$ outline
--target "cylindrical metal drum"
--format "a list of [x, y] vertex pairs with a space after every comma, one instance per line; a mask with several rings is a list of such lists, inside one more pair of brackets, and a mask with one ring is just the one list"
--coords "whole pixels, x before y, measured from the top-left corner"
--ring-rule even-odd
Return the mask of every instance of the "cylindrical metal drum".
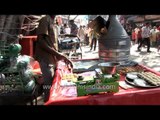
[[130, 54], [130, 47], [131, 43], [130, 42], [130, 38], [123, 27], [120, 23], [116, 17], [116, 15], [110, 15], [108, 21], [109, 19], [109, 24], [107, 33], [100, 36], [99, 41], [99, 57], [101, 60], [108, 61], [123, 63], [127, 62], [129, 58]]

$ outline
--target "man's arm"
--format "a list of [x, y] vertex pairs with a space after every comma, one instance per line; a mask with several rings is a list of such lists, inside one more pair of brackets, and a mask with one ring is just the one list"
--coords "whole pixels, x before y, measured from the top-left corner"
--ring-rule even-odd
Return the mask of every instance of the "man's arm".
[[39, 35], [40, 39], [39, 37], [38, 43], [42, 49], [43, 49], [55, 57], [59, 60], [64, 60], [66, 63], [71, 65], [72, 68], [73, 66], [73, 65], [71, 61], [66, 57], [60, 53], [56, 50], [55, 51], [54, 47], [49, 46], [46, 42], [47, 41], [43, 41], [45, 40], [40, 37], [43, 37], [43, 35]]

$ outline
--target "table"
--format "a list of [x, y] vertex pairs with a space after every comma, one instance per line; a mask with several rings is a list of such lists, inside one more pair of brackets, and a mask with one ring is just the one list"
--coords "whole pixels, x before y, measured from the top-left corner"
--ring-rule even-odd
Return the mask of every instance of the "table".
[[[50, 91], [50, 95], [49, 100], [44, 104], [47, 105], [160, 105], [160, 88], [151, 88], [147, 89], [141, 88], [133, 88], [125, 90], [120, 87], [118, 93], [104, 93], [96, 95], [92, 95], [77, 97], [76, 92], [76, 88], [75, 86], [67, 87], [62, 87], [60, 86], [61, 76], [62, 72], [70, 72], [66, 70], [68, 69], [66, 68], [61, 69], [64, 67], [61, 62], [57, 64], [59, 65], [58, 66], [55, 75], [53, 83]], [[160, 73], [153, 70], [145, 66], [141, 65], [140, 66], [158, 75], [160, 75]], [[120, 80], [124, 80], [126, 78], [123, 76], [121, 76]]]

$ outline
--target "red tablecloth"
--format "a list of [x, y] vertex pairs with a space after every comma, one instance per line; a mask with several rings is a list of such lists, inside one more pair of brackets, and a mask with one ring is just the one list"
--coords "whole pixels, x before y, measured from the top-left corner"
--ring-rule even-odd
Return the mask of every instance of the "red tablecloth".
[[[44, 104], [47, 105], [160, 105], [160, 88], [145, 89], [143, 88], [133, 88], [125, 90], [126, 89], [119, 88], [119, 92], [117, 93], [111, 94], [113, 93], [105, 93], [96, 95], [92, 95], [77, 97], [76, 92], [76, 88], [75, 86], [69, 87], [61, 87], [60, 84], [61, 78], [61, 74], [64, 72], [68, 72], [67, 69], [68, 68], [62, 69], [60, 68], [64, 67], [62, 63], [57, 64], [59, 65], [58, 69], [56, 71], [56, 75], [54, 79], [52, 87], [50, 91], [50, 96], [49, 100]], [[144, 66], [141, 67], [143, 67], [150, 71], [160, 75], [160, 73], [158, 72], [156, 72], [151, 69]], [[121, 76], [120, 80], [124, 80], [124, 76]]]

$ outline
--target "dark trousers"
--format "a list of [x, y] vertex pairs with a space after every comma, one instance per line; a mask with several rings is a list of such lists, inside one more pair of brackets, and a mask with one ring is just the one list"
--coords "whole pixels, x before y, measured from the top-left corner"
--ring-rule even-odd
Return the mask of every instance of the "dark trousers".
[[86, 45], [89, 45], [89, 38], [86, 34], [85, 36], [85, 41]]
[[94, 52], [96, 49], [97, 39], [95, 38], [93, 38], [91, 42], [90, 48], [91, 47], [90, 49], [91, 51], [94, 45]]
[[138, 50], [140, 50], [140, 49], [145, 42], [147, 46], [147, 52], [150, 51], [150, 39], [148, 38], [143, 38], [138, 46]]
[[138, 38], [137, 42], [138, 44], [139, 46], [142, 40], [142, 38]]
[[55, 65], [51, 64], [47, 64], [47, 63], [43, 61], [39, 61], [41, 70], [42, 71], [42, 75], [44, 80], [43, 88], [44, 94], [44, 102], [47, 102], [49, 98], [51, 86], [52, 84], [55, 72]]

